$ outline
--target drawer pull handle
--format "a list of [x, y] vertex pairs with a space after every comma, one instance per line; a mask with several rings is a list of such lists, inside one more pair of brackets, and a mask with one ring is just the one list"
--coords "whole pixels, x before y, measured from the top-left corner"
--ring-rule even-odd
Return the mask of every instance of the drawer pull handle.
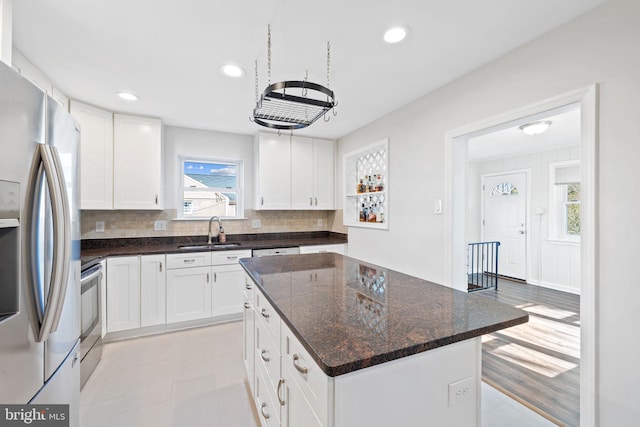
[[267, 313], [266, 308], [262, 308], [261, 313], [262, 316], [267, 319], [271, 316]]
[[246, 309], [250, 309], [251, 307], [250, 303], [249, 302], [245, 302], [244, 304], [244, 308]]
[[263, 361], [267, 363], [270, 362], [271, 359], [265, 355], [267, 354], [267, 349], [263, 349], [260, 354]]
[[247, 290], [251, 290], [253, 288], [252, 285], [251, 285], [247, 283], [245, 287], [246, 287]]
[[238, 256], [227, 256], [227, 259], [230, 260], [234, 260], [238, 258]]
[[280, 390], [285, 381], [282, 377], [281, 379], [279, 379], [277, 390], [277, 397], [281, 406], [283, 406], [285, 405], [285, 401], [280, 397]]
[[267, 403], [265, 402], [261, 404], [261, 408], [260, 410], [262, 415], [264, 419], [269, 419], [270, 417], [270, 415], [269, 414], [265, 412], [265, 407], [266, 409]]
[[184, 259], [183, 262], [186, 263], [192, 263], [196, 261], [195, 259]]
[[308, 372], [308, 368], [306, 367], [301, 366], [297, 363], [299, 359], [299, 357], [297, 354], [293, 354], [293, 364], [296, 369], [297, 370], [301, 373], [303, 374], [307, 374]]

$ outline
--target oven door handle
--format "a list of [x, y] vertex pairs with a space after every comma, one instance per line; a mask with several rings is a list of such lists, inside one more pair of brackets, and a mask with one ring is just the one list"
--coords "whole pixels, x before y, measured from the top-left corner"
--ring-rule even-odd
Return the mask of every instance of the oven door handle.
[[88, 270], [87, 272], [83, 272], [81, 276], [81, 284], [84, 284], [103, 274], [103, 270], [101, 265], [97, 265], [97, 266], [93, 268]]
[[92, 268], [85, 272], [81, 277], [80, 282], [80, 286], [81, 290], [80, 293], [83, 293], [92, 287], [91, 282], [97, 277], [102, 277], [103, 272], [102, 271], [102, 265], [98, 265]]

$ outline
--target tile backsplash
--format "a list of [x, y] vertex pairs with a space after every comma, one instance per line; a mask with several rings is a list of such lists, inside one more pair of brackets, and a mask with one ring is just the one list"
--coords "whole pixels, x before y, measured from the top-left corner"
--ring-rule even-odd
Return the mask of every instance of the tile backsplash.
[[[82, 239], [96, 239], [134, 237], [147, 237], [193, 235], [206, 235], [208, 231], [208, 220], [175, 220], [178, 211], [174, 210], [150, 211], [101, 210], [97, 211], [87, 210], [82, 211]], [[317, 231], [330, 231], [347, 234], [347, 229], [343, 225], [342, 210], [330, 211], [265, 211], [245, 210], [246, 219], [238, 220], [223, 220], [223, 225], [227, 234], [267, 233], [284, 232]], [[155, 221], [161, 221], [160, 226], [164, 225], [167, 230], [154, 230]], [[252, 228], [253, 220], [260, 220], [261, 228]], [[97, 232], [97, 223], [104, 223], [104, 232]]]

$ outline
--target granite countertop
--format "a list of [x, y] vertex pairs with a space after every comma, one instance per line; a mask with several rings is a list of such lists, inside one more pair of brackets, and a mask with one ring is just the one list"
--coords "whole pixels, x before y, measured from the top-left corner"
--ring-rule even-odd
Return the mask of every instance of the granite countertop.
[[[183, 249], [178, 246], [187, 245], [204, 245], [207, 241], [207, 236], [201, 235], [197, 236], [184, 236], [135, 238], [95, 239], [81, 240], [81, 263], [83, 268], [87, 268], [101, 259], [108, 256], [123, 256], [168, 253], [181, 253], [205, 251], [208, 249]], [[325, 231], [310, 232], [272, 233], [250, 234], [227, 235], [227, 243], [236, 241], [240, 245], [221, 249], [215, 249], [216, 251], [229, 250], [238, 250], [276, 248], [333, 244], [342, 244], [347, 243], [347, 235]]]
[[529, 314], [511, 306], [337, 254], [323, 254], [290, 255], [244, 259], [239, 262], [251, 276], [284, 321], [321, 368], [329, 376], [336, 376], [482, 335], [527, 322]]

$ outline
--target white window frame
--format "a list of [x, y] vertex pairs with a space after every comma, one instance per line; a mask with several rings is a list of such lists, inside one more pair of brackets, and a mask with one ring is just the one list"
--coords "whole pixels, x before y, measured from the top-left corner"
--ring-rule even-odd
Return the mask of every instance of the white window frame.
[[[580, 160], [567, 161], [550, 163], [549, 184], [550, 207], [549, 212], [549, 239], [551, 242], [564, 243], [572, 243], [579, 244], [581, 240], [581, 236], [567, 233], [567, 210], [566, 205], [571, 202], [567, 201], [567, 184], [560, 185], [556, 185], [556, 171], [563, 168], [575, 166], [580, 166]], [[581, 201], [576, 203], [581, 204]]]
[[[236, 191], [237, 195], [236, 216], [222, 216], [219, 218], [229, 220], [240, 219], [244, 219], [244, 196], [245, 192], [244, 183], [244, 161], [240, 159], [235, 159], [212, 157], [205, 157], [182, 155], [178, 155], [178, 190], [179, 200], [177, 216], [179, 220], [207, 220], [211, 217], [205, 216], [184, 216], [184, 206], [185, 202], [184, 193], [187, 188], [184, 184], [184, 162], [200, 162], [235, 165], [237, 168], [237, 186]], [[228, 189], [219, 188], [220, 191], [228, 191]]]

